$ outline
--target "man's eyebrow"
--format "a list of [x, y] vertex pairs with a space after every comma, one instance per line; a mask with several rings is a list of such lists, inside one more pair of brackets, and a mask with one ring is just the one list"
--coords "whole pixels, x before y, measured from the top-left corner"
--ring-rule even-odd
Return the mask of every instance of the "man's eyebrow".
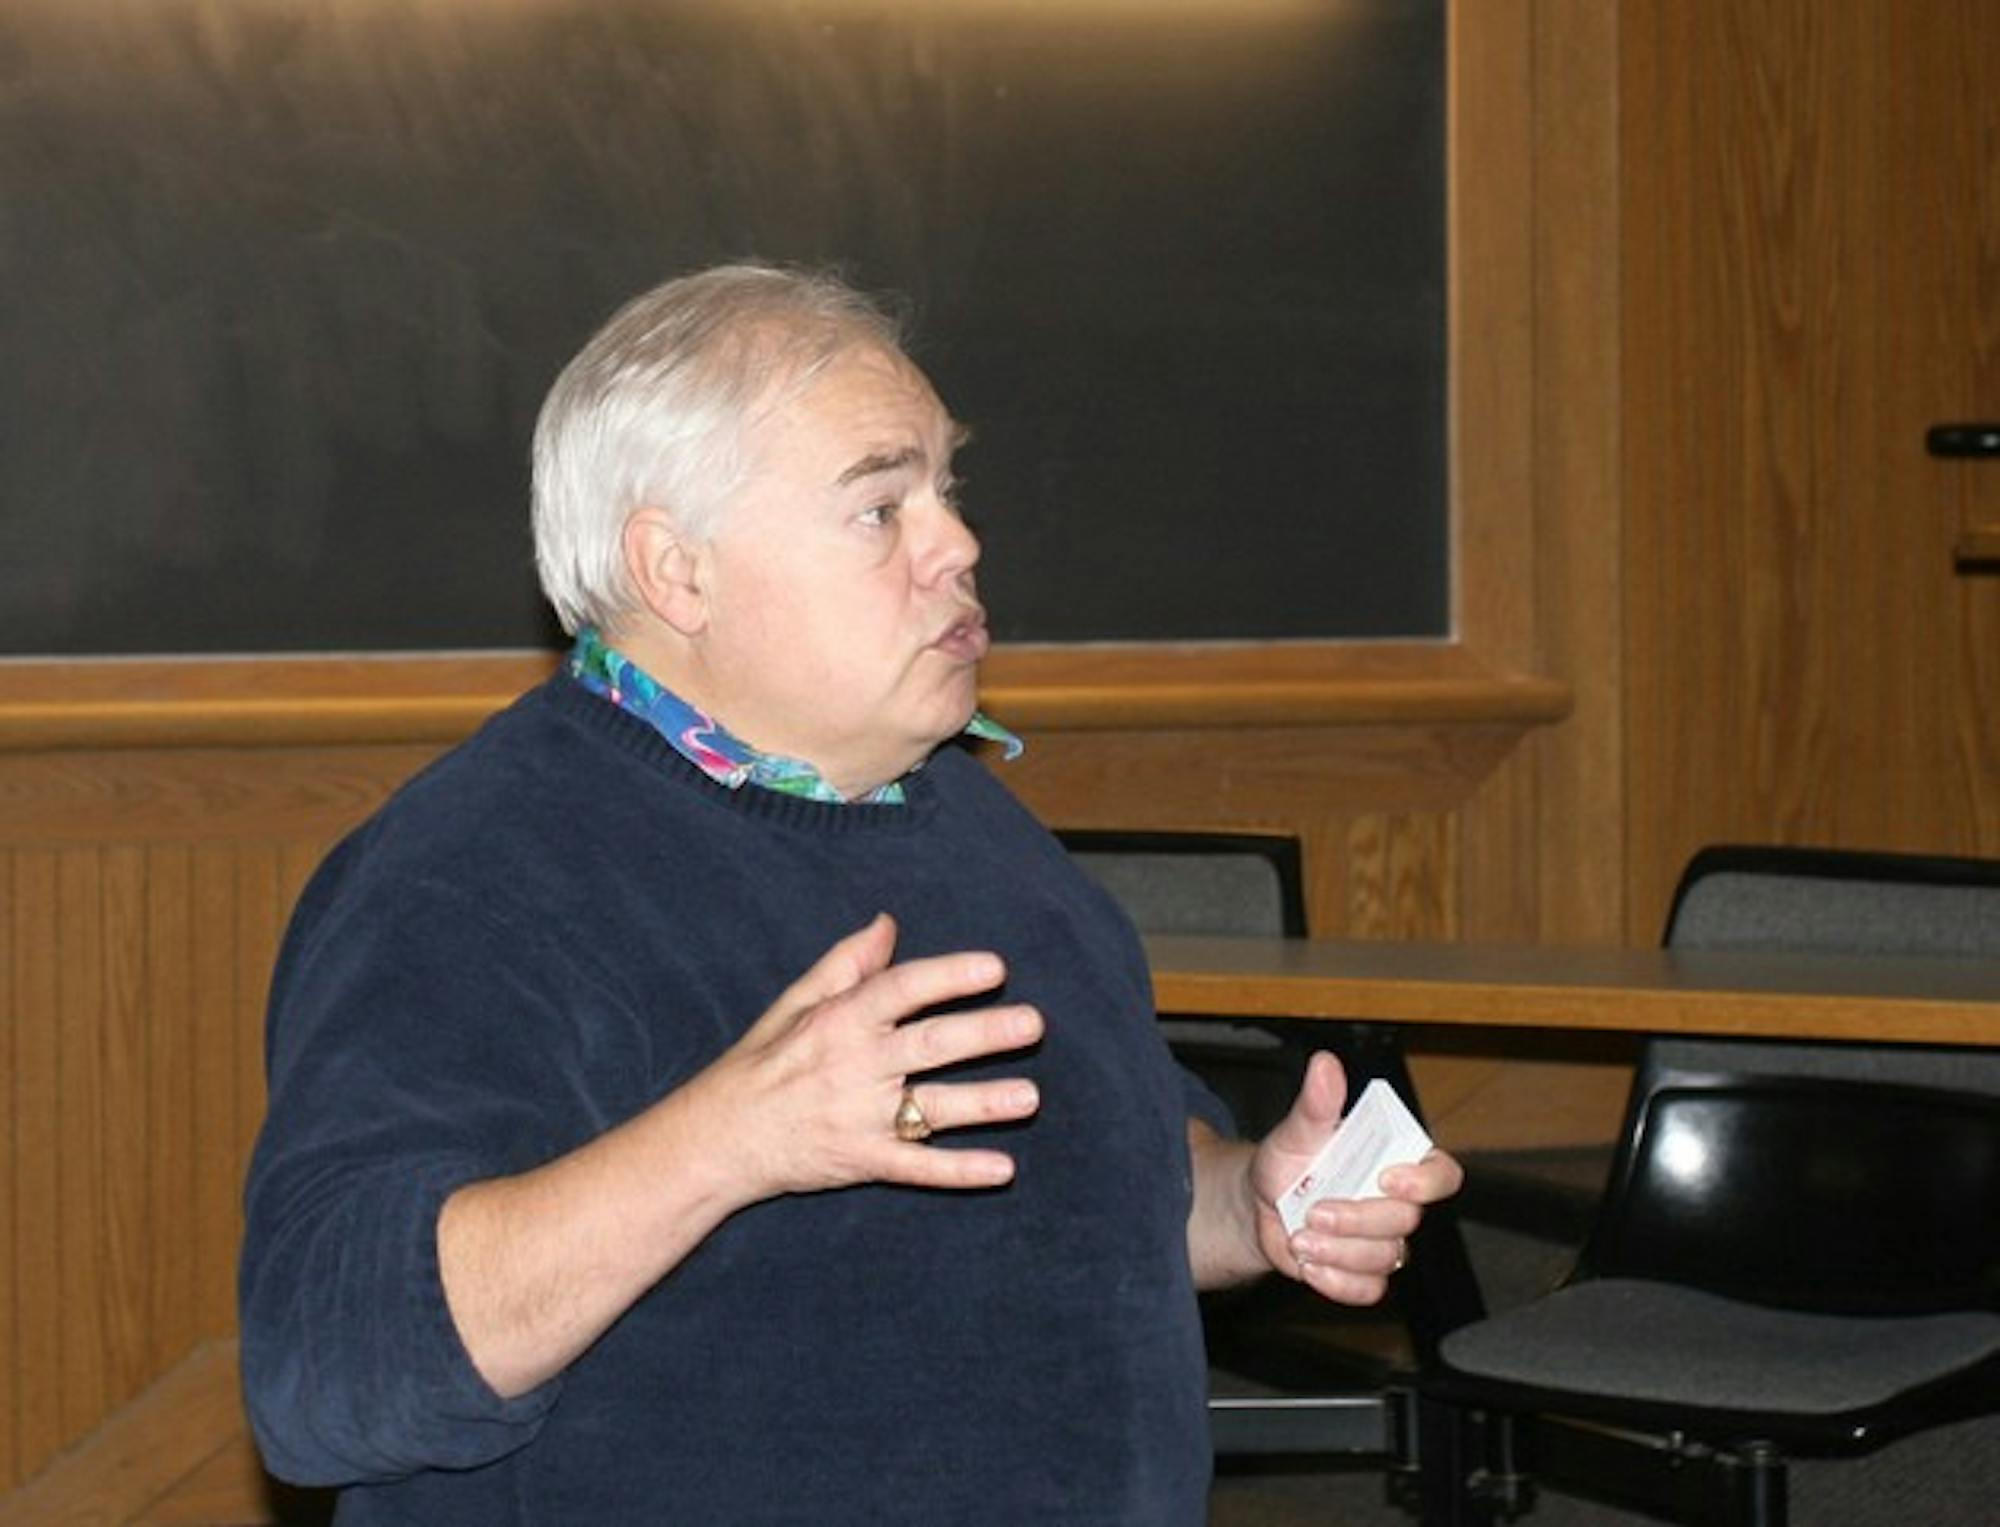
[[[862, 479], [892, 473], [922, 462], [924, 453], [916, 446], [907, 446], [896, 450], [872, 452], [852, 463], [837, 476], [834, 486], [843, 489]], [[953, 454], [970, 440], [972, 433], [970, 427], [953, 421], [948, 439], [948, 452]]]
[[912, 446], [893, 451], [869, 453], [841, 471], [835, 482], [836, 488], [844, 488], [864, 478], [892, 473], [922, 460], [922, 452]]

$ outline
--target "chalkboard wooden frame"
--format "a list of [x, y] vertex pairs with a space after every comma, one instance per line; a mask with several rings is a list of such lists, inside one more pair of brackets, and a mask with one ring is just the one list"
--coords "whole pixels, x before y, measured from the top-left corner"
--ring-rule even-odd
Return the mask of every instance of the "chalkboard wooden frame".
[[548, 376], [611, 304], [670, 270], [738, 252], [849, 263], [857, 280], [912, 296], [917, 354], [978, 433], [965, 461], [995, 632], [1005, 639], [1313, 639], [1447, 635], [1439, 35], [1444, 0], [1311, 0], [1303, 6], [1019, 8], [616, 3], [492, 11], [326, 0], [289, 9], [171, 0], [89, 24], [32, 4], [1, 24], [0, 182], [10, 203], [0, 261], [17, 288], [0, 328], [15, 364], [0, 392], [0, 651], [29, 655], [435, 650], [553, 641], [533, 585], [522, 513], [526, 425]]
[[[275, 747], [456, 741], [556, 666], [550, 653], [197, 659], [25, 660], [0, 663], [0, 753], [103, 748]], [[982, 704], [1012, 725], [1075, 732], [1290, 728], [1451, 723], [1516, 728], [1556, 721], [1569, 709], [1568, 689], [1551, 680], [1493, 669], [1460, 644], [1223, 644], [1004, 645], [996, 648], [982, 672]]]

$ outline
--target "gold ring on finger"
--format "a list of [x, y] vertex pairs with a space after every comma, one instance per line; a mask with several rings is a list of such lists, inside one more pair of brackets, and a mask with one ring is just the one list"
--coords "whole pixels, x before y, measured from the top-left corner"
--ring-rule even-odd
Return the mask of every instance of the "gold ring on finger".
[[932, 1127], [916, 1097], [913, 1088], [906, 1086], [902, 1092], [901, 1099], [894, 1117], [894, 1133], [899, 1140], [912, 1143], [924, 1141], [933, 1133]]

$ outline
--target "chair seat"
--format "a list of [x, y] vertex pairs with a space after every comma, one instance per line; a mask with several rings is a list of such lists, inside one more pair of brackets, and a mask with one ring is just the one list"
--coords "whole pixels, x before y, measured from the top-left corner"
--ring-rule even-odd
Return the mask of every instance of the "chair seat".
[[1832, 1416], [1881, 1404], [1907, 1388], [1942, 1379], [2000, 1353], [2000, 1314], [1978, 1311], [1870, 1319], [1789, 1312], [1744, 1304], [1685, 1287], [1644, 1280], [1607, 1278], [1582, 1282], [1447, 1336], [1441, 1347], [1448, 1364], [1465, 1373], [1547, 1389], [1716, 1410]]

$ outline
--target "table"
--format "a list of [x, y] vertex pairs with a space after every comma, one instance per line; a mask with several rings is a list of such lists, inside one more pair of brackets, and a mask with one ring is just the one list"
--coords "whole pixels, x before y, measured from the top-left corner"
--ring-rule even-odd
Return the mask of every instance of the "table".
[[1287, 1018], [1376, 1023], [1729, 1035], [1745, 1037], [2000, 1046], [2000, 961], [1844, 955], [1161, 935], [1145, 938], [1159, 1011], [1245, 1018]]
[[[1783, 1039], [2000, 1046], [2000, 961], [1791, 953], [1153, 935], [1144, 939], [1161, 1014], [1337, 1022], [1352, 1087], [1381, 1076], [1421, 1110], [1399, 1039], [1403, 1025], [1679, 1033]], [[1442, 1334], [1482, 1315], [1483, 1304], [1454, 1212], [1444, 1205], [1428, 1214], [1399, 1287], [1416, 1351], [1428, 1362]]]

